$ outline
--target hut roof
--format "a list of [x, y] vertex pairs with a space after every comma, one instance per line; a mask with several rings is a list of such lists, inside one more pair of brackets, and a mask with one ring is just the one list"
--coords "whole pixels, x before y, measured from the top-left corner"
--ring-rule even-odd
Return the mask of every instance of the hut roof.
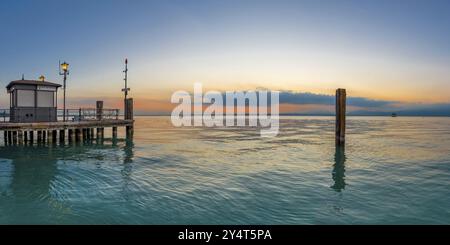
[[45, 81], [33, 80], [15, 80], [17, 81], [12, 81], [8, 84], [6, 88], [9, 90], [10, 90], [12, 86], [17, 85], [35, 85], [46, 86], [57, 87], [61, 87], [61, 85], [59, 84], [54, 83]]

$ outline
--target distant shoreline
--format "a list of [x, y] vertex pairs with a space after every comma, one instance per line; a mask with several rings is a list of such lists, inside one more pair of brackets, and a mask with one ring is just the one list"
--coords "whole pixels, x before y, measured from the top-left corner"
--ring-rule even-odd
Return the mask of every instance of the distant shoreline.
[[[306, 116], [323, 117], [335, 117], [335, 115], [333, 114], [326, 115], [322, 114], [280, 114], [280, 116], [301, 116], [308, 117]], [[397, 117], [427, 117], [431, 118], [436, 117], [450, 117], [450, 115], [397, 115]], [[147, 114], [137, 114], [134, 116], [145, 117], [169, 117], [172, 115], [166, 114], [151, 114], [153, 115]], [[393, 117], [390, 115], [353, 115], [349, 114], [351, 115], [347, 115], [347, 117]]]

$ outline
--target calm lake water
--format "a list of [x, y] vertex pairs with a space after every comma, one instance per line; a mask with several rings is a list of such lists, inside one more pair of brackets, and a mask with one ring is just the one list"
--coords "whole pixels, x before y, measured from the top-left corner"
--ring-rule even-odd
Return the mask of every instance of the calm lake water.
[[133, 141], [107, 139], [102, 143], [93, 143], [68, 146], [12, 146], [0, 147], [0, 224], [450, 224], [450, 118], [349, 117], [346, 149], [336, 149], [334, 145], [334, 117], [282, 117], [279, 135], [275, 138], [260, 138], [256, 129], [173, 128], [169, 117], [138, 117]]

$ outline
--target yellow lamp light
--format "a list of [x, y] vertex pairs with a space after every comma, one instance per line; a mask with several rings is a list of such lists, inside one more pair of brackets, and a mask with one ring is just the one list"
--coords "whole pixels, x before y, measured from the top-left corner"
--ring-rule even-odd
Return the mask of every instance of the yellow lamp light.
[[61, 69], [65, 72], [69, 71], [68, 70], [69, 64], [65, 62], [61, 64]]

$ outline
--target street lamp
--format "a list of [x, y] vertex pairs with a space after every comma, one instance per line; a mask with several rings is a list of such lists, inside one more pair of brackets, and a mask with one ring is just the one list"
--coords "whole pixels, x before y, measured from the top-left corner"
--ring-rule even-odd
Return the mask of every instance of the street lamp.
[[[68, 71], [69, 65], [69, 64], [65, 62], [61, 64], [60, 65], [60, 75], [64, 76], [63, 77], [63, 120], [65, 123], [66, 119], [66, 85], [67, 75], [69, 75], [69, 69]], [[62, 69], [62, 73], [61, 71]]]

